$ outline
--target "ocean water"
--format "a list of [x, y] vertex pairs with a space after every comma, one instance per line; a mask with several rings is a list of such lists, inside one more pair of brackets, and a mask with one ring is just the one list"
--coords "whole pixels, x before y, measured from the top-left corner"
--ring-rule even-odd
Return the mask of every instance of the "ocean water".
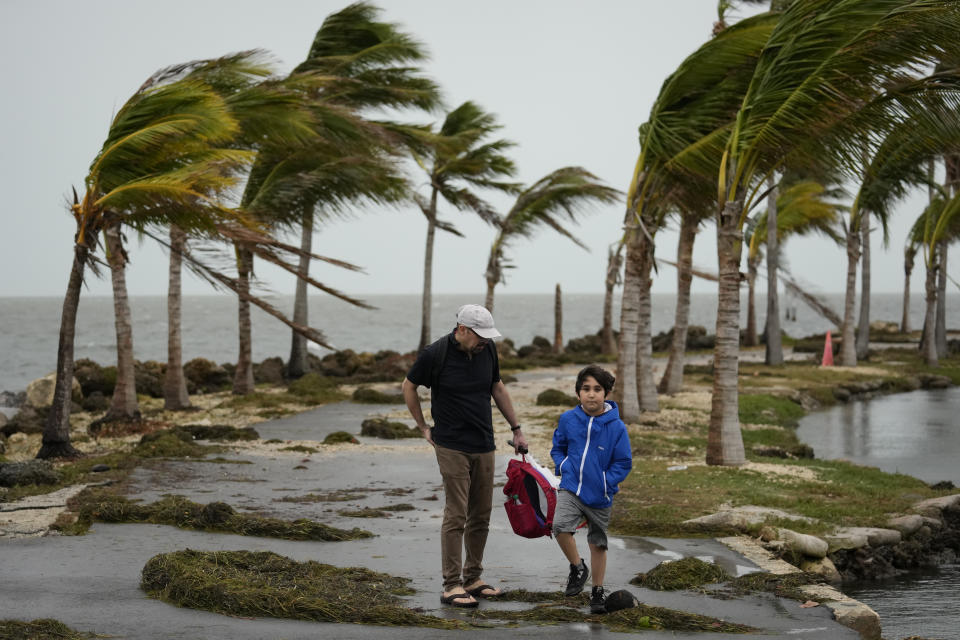
[[[323, 332], [334, 347], [359, 351], [394, 350], [404, 352], [415, 349], [419, 338], [421, 299], [419, 295], [372, 295], [365, 298], [376, 310], [360, 309], [324, 295], [310, 297], [310, 324]], [[51, 297], [0, 298], [0, 390], [22, 391], [29, 382], [55, 370], [62, 299]], [[200, 356], [219, 362], [235, 361], [237, 349], [236, 299], [231, 296], [185, 296], [183, 302], [183, 351], [185, 360]], [[536, 335], [554, 339], [554, 296], [550, 294], [501, 294], [496, 298], [495, 315], [497, 327], [518, 346], [529, 344]], [[80, 297], [74, 357], [92, 359], [103, 364], [115, 363], [115, 338], [111, 297]], [[135, 355], [136, 359], [166, 361], [166, 296], [132, 296], [131, 300]], [[565, 340], [598, 332], [602, 323], [602, 294], [564, 294], [562, 331]], [[290, 347], [290, 329], [255, 307], [253, 311], [253, 356], [256, 361], [278, 355], [287, 360]], [[832, 330], [832, 324], [802, 303], [784, 296], [780, 309], [796, 308], [796, 321], [782, 320], [783, 330], [795, 338]], [[482, 302], [482, 295], [435, 294], [433, 299], [432, 320], [433, 335], [438, 337], [453, 327], [456, 310], [462, 303]], [[693, 294], [691, 304], [691, 324], [705, 326], [710, 334], [715, 331], [716, 294]], [[674, 322], [675, 294], [653, 294], [653, 333], [670, 330]], [[900, 322], [902, 300], [901, 294], [873, 294], [872, 303], [873, 318]], [[914, 295], [910, 318], [913, 328], [922, 326], [922, 299]], [[270, 303], [289, 314], [292, 309], [292, 296], [274, 296]], [[835, 310], [842, 311], [842, 294], [824, 297]], [[765, 296], [757, 296], [758, 322], [763, 323], [765, 315]], [[960, 296], [948, 296], [948, 311], [959, 306]], [[619, 323], [619, 299], [615, 300], [615, 328]], [[746, 306], [744, 295], [741, 324], [745, 326]], [[328, 351], [312, 345], [320, 356]]]

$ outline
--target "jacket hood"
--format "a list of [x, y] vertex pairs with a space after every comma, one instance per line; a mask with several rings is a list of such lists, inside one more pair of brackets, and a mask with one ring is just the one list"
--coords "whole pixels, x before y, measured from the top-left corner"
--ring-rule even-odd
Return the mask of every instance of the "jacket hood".
[[605, 404], [611, 407], [602, 414], [598, 416], [590, 416], [584, 411], [581, 405], [577, 405], [574, 411], [578, 418], [586, 424], [592, 417], [597, 425], [604, 425], [612, 421], [620, 420], [619, 407], [613, 400], [605, 400]]

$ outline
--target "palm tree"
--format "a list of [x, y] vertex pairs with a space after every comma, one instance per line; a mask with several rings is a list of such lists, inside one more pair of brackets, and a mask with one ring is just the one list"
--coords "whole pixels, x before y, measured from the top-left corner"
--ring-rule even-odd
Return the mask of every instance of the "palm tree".
[[580, 214], [585, 213], [590, 205], [611, 203], [623, 194], [602, 184], [597, 177], [580, 167], [565, 167], [553, 171], [522, 191], [509, 211], [500, 221], [499, 230], [491, 247], [485, 274], [487, 289], [485, 305], [488, 310], [493, 311], [495, 285], [505, 281], [505, 270], [514, 267], [505, 257], [505, 253], [511, 242], [517, 238], [532, 238], [540, 228], [547, 227], [566, 237], [582, 248], [589, 250], [564, 223], [563, 216], [570, 222], [576, 222]]
[[693, 215], [709, 210], [713, 191], [709, 177], [715, 173], [723, 148], [723, 142], [751, 74], [758, 54], [777, 20], [776, 14], [761, 14], [725, 28], [686, 59], [665, 82], [646, 122], [640, 128], [640, 152], [628, 193], [625, 219], [627, 252], [621, 313], [621, 330], [618, 361], [620, 412], [628, 419], [635, 418], [641, 410], [655, 410], [658, 405], [652, 375], [649, 296], [655, 234], [665, 223], [669, 214]]
[[[856, 270], [860, 247], [866, 226], [863, 220], [865, 212], [872, 212], [883, 228], [885, 237], [889, 214], [893, 203], [907, 194], [912, 187], [930, 183], [928, 165], [933, 159], [960, 145], [960, 112], [953, 105], [953, 100], [960, 95], [960, 75], [955, 71], [941, 71], [928, 78], [906, 81], [888, 90], [886, 96], [891, 102], [899, 102], [902, 110], [886, 137], [880, 141], [875, 152], [867, 161], [861, 186], [854, 200], [846, 228], [848, 261], [847, 288], [842, 336], [841, 361], [845, 366], [855, 366], [859, 355], [854, 334], [853, 316]], [[862, 321], [860, 331], [869, 334], [869, 320], [867, 316], [866, 327]], [[936, 87], [931, 91], [924, 91], [929, 86]], [[868, 307], [868, 302], [864, 299], [861, 304]]]
[[613, 314], [612, 315], [614, 287], [622, 283], [621, 271], [623, 262], [623, 253], [624, 243], [622, 239], [614, 244], [608, 249], [608, 261], [605, 280], [605, 294], [603, 308], [601, 334], [601, 353], [605, 355], [611, 355], [617, 352], [617, 345], [612, 326]]
[[223, 211], [208, 195], [226, 189], [235, 182], [237, 170], [251, 160], [248, 151], [227, 148], [240, 128], [222, 97], [205, 84], [192, 77], [166, 84], [163, 73], [153, 77], [124, 104], [112, 120], [106, 140], [91, 165], [82, 198], [75, 193], [71, 211], [76, 223], [74, 258], [62, 313], [54, 397], [44, 428], [40, 458], [71, 456], [77, 454], [70, 442], [69, 417], [76, 315], [85, 269], [89, 264], [96, 274], [95, 252], [99, 234], [119, 222], [137, 228], [167, 224], [173, 217], [185, 228], [208, 228]]
[[689, 323], [690, 298], [693, 275], [693, 248], [699, 228], [705, 217], [701, 210], [697, 212], [689, 211], [681, 213], [676, 265], [677, 273], [677, 298], [673, 331], [667, 364], [663, 375], [658, 386], [659, 393], [674, 394], [682, 390], [684, 362]]
[[872, 103], [881, 87], [898, 75], [902, 69], [931, 63], [945, 48], [955, 47], [953, 34], [960, 25], [960, 7], [952, 3], [932, 3], [924, 1], [863, 0], [859, 2], [827, 2], [823, 0], [796, 0], [786, 9], [763, 50], [729, 136], [718, 173], [718, 259], [720, 275], [713, 395], [707, 453], [707, 464], [738, 465], [745, 461], [738, 416], [739, 294], [739, 268], [744, 220], [755, 202], [767, 175], [781, 168], [788, 158], [792, 166], [815, 165], [824, 159], [843, 159], [842, 166], [853, 167], [868, 140], [863, 133], [882, 128], [893, 113], [888, 104]]
[[431, 323], [433, 250], [436, 228], [460, 235], [455, 226], [438, 219], [438, 206], [440, 197], [457, 209], [472, 211], [488, 224], [497, 225], [499, 218], [494, 208], [471, 189], [478, 188], [507, 193], [519, 193], [519, 185], [501, 180], [515, 175], [516, 169], [513, 161], [503, 153], [515, 144], [505, 139], [489, 139], [501, 128], [493, 114], [485, 112], [473, 102], [467, 101], [449, 113], [422, 156], [414, 154], [419, 165], [428, 175], [430, 182], [430, 196], [428, 201], [418, 197], [417, 202], [427, 221], [422, 309], [422, 322], [418, 350], [432, 341]]
[[[787, 239], [794, 236], [805, 236], [811, 233], [819, 233], [839, 243], [841, 239], [836, 229], [842, 207], [834, 201], [839, 192], [825, 188], [821, 183], [813, 180], [800, 180], [789, 184], [789, 176], [780, 183], [787, 185], [781, 190], [770, 190], [771, 195], [776, 194], [776, 202], [773, 206], [768, 202], [768, 209], [748, 223], [745, 235], [748, 245], [747, 260], [750, 274], [755, 276], [765, 247], [769, 244], [772, 228], [770, 212], [776, 210], [776, 230], [773, 236], [778, 247], [782, 246]], [[755, 306], [752, 300], [753, 292], [749, 291], [748, 299], [747, 337], [751, 326], [756, 327]], [[779, 280], [778, 275], [780, 264], [779, 260], [771, 260], [767, 255], [767, 279]], [[767, 344], [771, 332], [769, 321], [767, 327]], [[771, 312], [768, 307], [768, 319]]]
[[909, 237], [904, 245], [904, 269], [905, 277], [903, 295], [902, 316], [900, 326], [901, 333], [905, 334], [910, 333], [911, 329], [909, 313], [910, 309], [910, 282], [917, 252], [919, 249], [919, 243], [915, 242]]
[[[424, 46], [404, 33], [398, 24], [379, 21], [380, 10], [367, 2], [358, 2], [328, 16], [316, 34], [306, 60], [295, 69], [293, 74], [321, 74], [333, 79], [314, 95], [314, 99], [367, 114], [372, 110], [385, 108], [433, 110], [439, 103], [439, 90], [434, 82], [420, 75], [418, 68], [409, 65], [426, 61], [427, 55]], [[407, 185], [396, 173], [393, 161], [370, 162], [365, 173], [353, 186], [353, 193], [340, 195], [343, 201], [355, 202], [364, 198], [376, 202], [395, 202], [407, 196]], [[301, 222], [301, 249], [304, 253], [297, 270], [300, 276], [308, 275], [310, 260], [305, 255], [311, 253], [314, 219], [318, 216], [330, 216], [332, 204], [328, 190], [306, 200]], [[293, 330], [287, 372], [290, 377], [299, 377], [306, 373], [306, 338]], [[308, 321], [306, 280], [299, 276], [297, 283], [293, 319], [304, 326]], [[384, 151], [381, 146], [369, 147], [369, 140], [364, 140], [367, 147], [350, 149], [346, 155], [357, 157], [378, 158]], [[389, 141], [385, 131], [376, 131], [369, 125], [367, 130], [385, 146], [398, 141]], [[385, 123], [387, 129], [395, 132], [401, 125]], [[328, 164], [333, 158], [317, 156], [317, 160]]]
[[932, 329], [935, 325], [938, 302], [938, 274], [942, 268], [941, 259], [941, 248], [960, 237], [960, 194], [955, 194], [950, 197], [941, 192], [930, 203], [925, 211], [916, 221], [911, 231], [911, 240], [923, 247], [926, 272], [925, 284], [926, 300], [924, 330], [920, 348], [921, 354], [928, 366], [935, 367], [939, 366], [939, 354], [937, 349], [935, 333]]

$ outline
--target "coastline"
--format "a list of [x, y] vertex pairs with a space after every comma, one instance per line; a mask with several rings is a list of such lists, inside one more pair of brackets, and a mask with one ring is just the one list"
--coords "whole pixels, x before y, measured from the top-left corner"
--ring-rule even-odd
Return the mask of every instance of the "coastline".
[[[536, 397], [546, 389], [571, 387], [579, 364], [515, 371], [516, 381], [509, 383], [512, 397], [531, 444], [531, 452], [540, 459], [548, 458], [549, 440], [553, 422], [562, 408], [538, 407]], [[278, 415], [303, 416], [313, 409], [309, 406], [270, 402], [269, 415], [260, 407], [226, 406], [232, 398], [228, 392], [192, 396], [200, 410], [181, 415], [161, 410], [162, 401], [143, 399], [142, 409], [148, 422], [163, 426], [178, 424], [230, 424], [235, 427], [265, 423]], [[641, 442], [652, 433], [653, 427], [680, 434], [705, 411], [709, 411], [709, 389], [704, 389], [701, 370], [710, 357], [705, 354], [692, 358], [689, 389], [670, 400], [653, 419], [653, 426], [645, 418], [641, 424], [631, 425], [631, 438]], [[360, 450], [353, 445], [322, 445], [315, 439], [285, 439], [282, 445], [266, 445], [262, 438], [260, 443], [231, 445], [232, 450], [243, 455], [294, 458], [296, 454], [280, 453], [281, 448], [302, 446], [318, 450], [320, 455], [333, 455], [361, 459], [372, 453], [379, 455], [395, 451], [398, 445], [365, 440]], [[96, 414], [83, 413], [74, 415], [74, 432], [81, 441], [77, 444], [91, 454], [101, 453], [112, 448], [129, 448], [141, 438], [139, 433], [115, 437], [88, 438], [85, 430]], [[891, 384], [887, 369], [872, 366], [828, 373], [855, 373], [858, 380], [847, 385], [862, 394], [881, 393], [905, 389], [911, 386]], [[797, 471], [798, 465], [765, 459], [751, 461], [739, 471], [766, 477], [791, 477], [782, 470]], [[700, 467], [700, 462], [689, 456], [653, 455], [644, 461], [658, 465], [658, 469], [679, 465]], [[397, 393], [397, 382], [340, 385], [340, 397], [349, 397], [360, 386], [387, 393]], [[402, 405], [372, 405], [370, 409], [391, 420], [409, 420]], [[19, 441], [10, 453], [13, 458], [27, 459], [38, 435]], [[48, 500], [62, 505], [58, 508], [36, 510], [36, 515], [59, 516], [65, 511], [66, 499], [48, 495]], [[505, 441], [510, 433], [502, 424], [497, 431], [498, 455], [508, 455]], [[262, 385], [257, 389], [264, 399], [285, 394], [281, 386]], [[426, 445], [413, 441], [402, 445], [404, 451], [424, 453], [429, 451]], [[739, 539], [757, 545], [757, 529], [751, 525]], [[748, 350], [744, 352], [744, 364], [762, 359], [762, 351]], [[763, 388], [780, 395], [791, 396], [792, 390], [774, 384]], [[747, 384], [755, 383], [753, 371], [742, 372]], [[818, 598], [845, 603], [839, 596], [826, 596], [822, 594]], [[864, 625], [863, 618], [870, 615], [861, 611], [856, 617], [857, 625]], [[744, 423], [746, 433], [760, 426]], [[727, 538], [716, 531], [713, 535], [724, 542]], [[852, 605], [847, 603], [838, 611], [848, 611]], [[809, 360], [809, 355], [801, 355], [802, 360]]]

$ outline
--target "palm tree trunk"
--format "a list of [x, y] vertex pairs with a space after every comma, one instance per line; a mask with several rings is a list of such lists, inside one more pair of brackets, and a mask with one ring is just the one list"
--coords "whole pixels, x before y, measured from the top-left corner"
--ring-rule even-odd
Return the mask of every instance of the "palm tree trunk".
[[946, 240], [940, 240], [938, 252], [939, 257], [937, 290], [938, 288], [935, 330], [935, 343], [937, 354], [940, 359], [947, 357], [948, 351], [946, 332], [946, 305], [948, 244]]
[[242, 295], [238, 296], [238, 356], [232, 392], [238, 395], [245, 395], [252, 392], [255, 388], [252, 363], [252, 331], [250, 303], [243, 295], [249, 295], [250, 289], [250, 281], [253, 265], [253, 253], [242, 244], [237, 244], [238, 291]]
[[696, 219], [690, 214], [682, 217], [677, 254], [677, 269], [678, 287], [673, 334], [667, 367], [658, 387], [661, 393], [674, 394], [682, 389], [686, 343], [689, 324], [690, 296], [692, 280], [692, 255], [698, 224]]
[[870, 321], [871, 275], [870, 264], [870, 244], [869, 211], [863, 211], [861, 222], [862, 249], [861, 254], [861, 287], [859, 320], [856, 338], [856, 353], [858, 360], [867, 360], [869, 345]]
[[601, 333], [601, 353], [605, 355], [611, 355], [616, 352], [617, 346], [612, 325], [612, 315], [614, 291], [619, 279], [619, 274], [622, 261], [621, 255], [623, 245], [621, 241], [618, 245], [616, 250], [610, 249], [608, 257], [608, 262], [605, 283], [605, 294], [603, 306], [603, 315]]
[[655, 412], [659, 411], [657, 391], [653, 373], [651, 318], [652, 309], [651, 300], [651, 291], [652, 281], [650, 276], [654, 259], [654, 243], [643, 233], [639, 234], [641, 254], [638, 305], [637, 344], [637, 392], [641, 411]]
[[418, 352], [431, 343], [432, 277], [432, 269], [434, 241], [436, 226], [436, 212], [438, 191], [435, 187], [432, 191], [425, 248], [423, 293], [421, 314], [422, 318], [421, 330], [418, 347]]
[[168, 309], [168, 358], [164, 386], [164, 409], [169, 410], [181, 410], [189, 408], [191, 405], [187, 389], [182, 360], [182, 338], [181, 315], [182, 291], [181, 282], [182, 256], [186, 243], [186, 233], [176, 225], [170, 225], [170, 252], [169, 275], [167, 311]]
[[739, 216], [744, 204], [741, 197], [725, 204], [717, 226], [718, 239], [717, 244], [719, 273], [718, 302], [711, 413], [709, 427], [706, 461], [708, 465], [741, 465], [746, 461], [739, 420], [738, 375], [740, 292], [740, 274], [739, 269], [742, 247], [742, 233], [739, 226]]
[[74, 347], [76, 328], [76, 319], [83, 279], [83, 273], [89, 250], [84, 244], [74, 244], [74, 258], [62, 310], [57, 357], [57, 363], [53, 402], [46, 419], [42, 436], [42, 446], [36, 457], [42, 459], [77, 456], [79, 452], [70, 443], [70, 425], [69, 418], [72, 405], [72, 387], [74, 368]]
[[[313, 218], [311, 206], [310, 210], [304, 212], [302, 219], [301, 253], [297, 270], [298, 278], [296, 283], [293, 316], [293, 322], [304, 326], [308, 325], [308, 301], [306, 276], [309, 276], [310, 256], [312, 252]], [[307, 373], [307, 339], [301, 334], [292, 330], [291, 349], [290, 356], [287, 367], [287, 374], [289, 378], [299, 378]]]
[[935, 331], [938, 287], [937, 282], [939, 262], [938, 250], [934, 247], [928, 261], [925, 282], [926, 306], [923, 333], [921, 343], [921, 355], [928, 366], [939, 367], [939, 360], [936, 346]]
[[557, 283], [555, 290], [554, 323], [555, 327], [553, 347], [553, 352], [558, 354], [563, 352], [562, 313], [562, 296], [560, 283]]
[[903, 303], [902, 316], [900, 328], [901, 332], [905, 334], [911, 332], [909, 311], [910, 309], [910, 284], [912, 272], [914, 265], [914, 258], [912, 253], [907, 252], [905, 256], [904, 266], [905, 278], [903, 293]]
[[748, 256], [748, 266], [747, 283], [748, 287], [747, 306], [747, 324], [743, 342], [745, 346], [756, 346], [758, 342], [756, 317], [755, 288], [758, 260]]
[[841, 331], [842, 342], [840, 354], [840, 363], [844, 366], [856, 366], [857, 358], [855, 340], [854, 313], [856, 289], [856, 276], [860, 253], [860, 233], [852, 223], [847, 227], [846, 250], [848, 260], [843, 325]]
[[779, 308], [778, 279], [779, 256], [780, 252], [778, 241], [778, 212], [777, 201], [779, 194], [779, 189], [771, 178], [770, 182], [771, 190], [768, 197], [767, 220], [767, 236], [766, 240], [767, 250], [767, 308], [765, 326], [766, 341], [765, 352], [765, 364], [772, 366], [782, 365], [784, 361]]
[[117, 344], [117, 378], [110, 406], [103, 420], [109, 421], [124, 420], [140, 420], [140, 415], [136, 391], [131, 314], [125, 279], [126, 259], [122, 244], [120, 226], [117, 222], [104, 230], [107, 258], [111, 273], [114, 307]]
[[614, 391], [622, 419], [626, 422], [636, 421], [640, 413], [637, 378], [637, 356], [640, 286], [642, 267], [640, 263], [642, 259], [637, 242], [637, 236], [642, 233], [638, 228], [632, 228], [627, 231], [626, 257], [620, 321], [620, 335], [617, 366], [617, 384]]

